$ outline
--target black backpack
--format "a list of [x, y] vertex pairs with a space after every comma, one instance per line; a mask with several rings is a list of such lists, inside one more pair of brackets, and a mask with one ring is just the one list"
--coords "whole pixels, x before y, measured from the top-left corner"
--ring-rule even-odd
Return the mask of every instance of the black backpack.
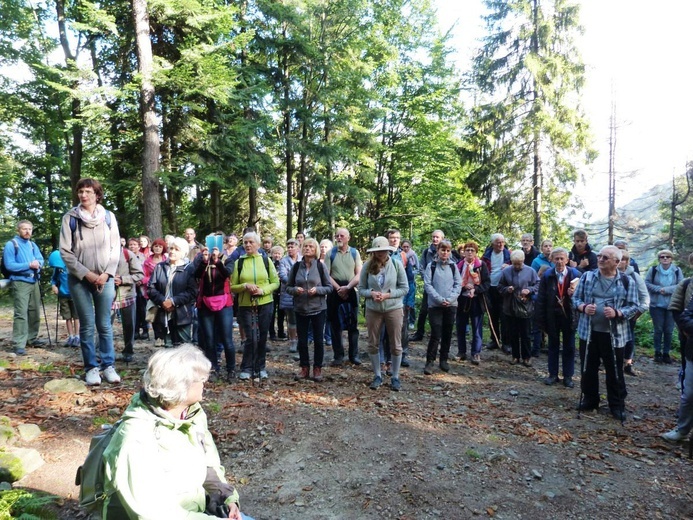
[[[4, 278], [8, 279], [13, 273], [9, 271], [4, 263], [4, 253], [0, 260], [0, 271]], [[19, 245], [16, 239], [11, 240], [15, 248], [15, 261], [17, 261], [19, 250]]]

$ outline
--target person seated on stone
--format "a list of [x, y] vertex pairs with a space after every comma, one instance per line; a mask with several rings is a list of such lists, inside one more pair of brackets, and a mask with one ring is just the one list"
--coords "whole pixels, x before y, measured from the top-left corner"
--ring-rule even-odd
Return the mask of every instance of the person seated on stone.
[[237, 520], [253, 520], [240, 513], [238, 492], [225, 480], [225, 472], [208, 426], [206, 415], [199, 402], [203, 399], [204, 384], [210, 375], [211, 363], [200, 350], [189, 343], [174, 349], [159, 350], [149, 360], [147, 369], [142, 378], [142, 390], [133, 396], [111, 441], [104, 453], [104, 493], [108, 496], [104, 502], [103, 517], [109, 520], [142, 519], [198, 519], [227, 518]]

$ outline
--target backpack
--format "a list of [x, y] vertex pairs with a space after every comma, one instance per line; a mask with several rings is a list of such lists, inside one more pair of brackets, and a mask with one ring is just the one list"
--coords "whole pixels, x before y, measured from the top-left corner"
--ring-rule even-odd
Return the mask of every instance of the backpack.
[[[299, 267], [300, 261], [296, 261], [293, 265], [289, 276], [287, 285], [294, 286], [296, 277]], [[321, 279], [322, 285], [330, 285], [329, 279], [326, 275], [323, 263], [316, 259], [318, 265], [318, 269]]]
[[[82, 224], [82, 220], [77, 218], [73, 215], [70, 215], [69, 226], [73, 236], [78, 227], [80, 231], [80, 239], [84, 239], [83, 238], [81, 231]], [[111, 217], [111, 212], [107, 210], [105, 212], [105, 221], [109, 230], [111, 227], [112, 222]], [[74, 235], [73, 238], [74, 241]]]
[[[333, 247], [330, 253], [330, 263], [332, 264], [334, 261], [336, 257], [338, 251], [338, 247], [334, 246], [336, 247]], [[356, 260], [358, 253], [356, 249], [352, 247], [349, 247], [350, 252], [353, 260], [356, 264]]]
[[[650, 280], [650, 283], [654, 285], [655, 283], [656, 267], [651, 267], [648, 272]], [[675, 270], [676, 276], [676, 284], [680, 283], [680, 279], [682, 275], [681, 269], [677, 266], [676, 267], [676, 272]]]
[[[11, 270], [10, 272], [4, 263], [4, 253], [1, 259], [0, 257], [0, 271], [4, 278], [9, 279], [12, 274]], [[19, 245], [16, 239], [12, 239], [11, 241], [14, 245], [15, 249], [15, 261], [17, 261], [19, 250]]]
[[[240, 258], [239, 256], [237, 263], [238, 267], [238, 271], [239, 279], [242, 272], [243, 264], [244, 264], [245, 256], [241, 256]], [[263, 260], [264, 265], [267, 273], [268, 279], [270, 275], [269, 263], [269, 259], [266, 257], [268, 256], [261, 255]]]
[[93, 436], [90, 443], [90, 448], [84, 463], [78, 468], [75, 479], [75, 485], [80, 486], [79, 497], [79, 506], [89, 511], [100, 519], [107, 496], [104, 492], [104, 467], [103, 456], [115, 433], [123, 420], [121, 419], [108, 428]]

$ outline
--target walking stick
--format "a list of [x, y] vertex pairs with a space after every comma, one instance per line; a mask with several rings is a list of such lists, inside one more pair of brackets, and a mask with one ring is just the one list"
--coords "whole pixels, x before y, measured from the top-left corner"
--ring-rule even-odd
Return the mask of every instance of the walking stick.
[[[50, 334], [50, 329], [48, 321], [43, 294], [39, 285], [39, 291], [44, 318], [45, 324], [46, 324], [48, 340], [49, 347], [53, 347], [52, 342]], [[37, 283], [41, 283], [38, 280]], [[57, 341], [57, 336], [56, 339]]]
[[[613, 364], [616, 380], [618, 387], [617, 395], [619, 400], [619, 413], [620, 417], [621, 425], [624, 426], [625, 418], [625, 399], [622, 395], [622, 387], [621, 383], [625, 384], [624, 380], [623, 383], [619, 377], [619, 373], [617, 365], [617, 358], [613, 338], [613, 333], [609, 336], [611, 336], [611, 347], [613, 359]], [[613, 329], [614, 325], [614, 321], [610, 319], [610, 329]], [[611, 307], [616, 311], [615, 307]]]
[[581, 356], [581, 371], [580, 392], [578, 405], [577, 409], [578, 409], [577, 419], [581, 419], [581, 411], [583, 403], [584, 389], [583, 384], [586, 364], [589, 351], [589, 347], [591, 339], [591, 327], [590, 327], [587, 340], [585, 344], [585, 351], [584, 356]]
[[487, 316], [488, 316], [489, 324], [493, 337], [494, 338], [497, 346], [501, 347], [501, 343], [500, 342], [497, 334], [493, 326], [493, 323], [487, 301], [486, 302], [486, 298], [482, 293], [482, 299]]
[[56, 318], [55, 331], [56, 347], [58, 344], [58, 332], [59, 312], [59, 297], [57, 297], [56, 312]]
[[[252, 364], [251, 379], [254, 386], [256, 374], [256, 365], [258, 356], [259, 330], [259, 323], [257, 303], [257, 298], [253, 296], [251, 299], [251, 341], [252, 351], [251, 358]], [[259, 371], [257, 372], [258, 382], [261, 382]]]

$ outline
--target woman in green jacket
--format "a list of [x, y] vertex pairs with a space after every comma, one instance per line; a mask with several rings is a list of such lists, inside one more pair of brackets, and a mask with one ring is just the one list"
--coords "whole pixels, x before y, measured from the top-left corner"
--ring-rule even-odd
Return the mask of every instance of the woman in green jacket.
[[266, 369], [266, 350], [267, 338], [273, 315], [273, 294], [279, 287], [279, 279], [273, 263], [259, 253], [261, 242], [260, 236], [253, 232], [243, 235], [243, 246], [246, 252], [235, 262], [231, 283], [231, 291], [238, 295], [239, 308], [238, 320], [245, 333], [245, 340], [239, 380], [248, 380], [255, 375], [262, 379], [267, 379], [268, 375]]
[[109, 520], [139, 519], [144, 520], [206, 520], [219, 517], [240, 520], [249, 519], [239, 512], [238, 492], [225, 481], [225, 470], [221, 465], [218, 452], [208, 428], [206, 415], [200, 405], [204, 385], [210, 373], [211, 363], [199, 349], [187, 343], [176, 348], [160, 350], [151, 357], [143, 377], [143, 389], [133, 397], [123, 416], [122, 421], [104, 453], [104, 489], [106, 496], [102, 518]]

